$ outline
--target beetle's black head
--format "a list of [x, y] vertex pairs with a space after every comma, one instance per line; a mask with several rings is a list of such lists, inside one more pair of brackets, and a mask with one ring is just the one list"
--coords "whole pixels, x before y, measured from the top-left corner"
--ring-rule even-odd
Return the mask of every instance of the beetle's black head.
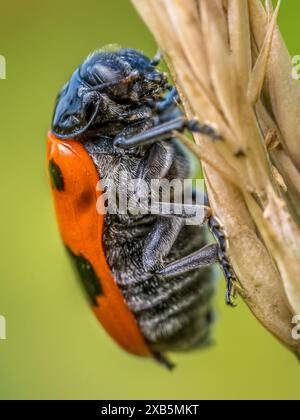
[[52, 124], [52, 130], [59, 138], [69, 138], [78, 136], [84, 133], [95, 125], [105, 121], [113, 120], [112, 116], [124, 106], [128, 108], [147, 100], [156, 98], [164, 91], [167, 81], [165, 75], [158, 71], [147, 57], [137, 51], [129, 49], [120, 49], [116, 51], [102, 51], [94, 53], [76, 70], [58, 96], [55, 108]]

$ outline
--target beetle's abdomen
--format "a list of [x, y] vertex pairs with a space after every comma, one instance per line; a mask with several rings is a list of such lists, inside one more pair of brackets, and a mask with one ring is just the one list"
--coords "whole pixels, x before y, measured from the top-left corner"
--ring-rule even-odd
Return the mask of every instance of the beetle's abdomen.
[[[211, 268], [198, 269], [183, 275], [167, 280], [145, 273], [142, 262], [142, 255], [145, 238], [126, 237], [122, 235], [122, 228], [116, 231], [116, 216], [107, 216], [104, 231], [104, 241], [107, 260], [129, 308], [135, 316], [142, 333], [154, 352], [177, 351], [191, 350], [209, 344], [210, 328], [213, 317], [211, 307], [211, 303], [214, 292], [214, 283], [212, 276]], [[166, 261], [168, 263], [176, 260], [202, 247], [205, 243], [205, 237], [198, 226], [185, 226]], [[149, 232], [152, 227], [151, 216], [145, 223], [145, 235], [147, 231], [147, 221]]]

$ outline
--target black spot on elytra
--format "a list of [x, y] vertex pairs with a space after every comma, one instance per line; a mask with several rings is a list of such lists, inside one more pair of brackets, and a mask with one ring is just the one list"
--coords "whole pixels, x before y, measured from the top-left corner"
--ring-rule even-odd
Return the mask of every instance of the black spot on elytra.
[[93, 305], [98, 306], [97, 297], [103, 295], [102, 286], [101, 288], [100, 280], [97, 275], [93, 267], [89, 261], [84, 257], [75, 255], [67, 246], [67, 249], [72, 259], [79, 274], [80, 278], [90, 300]]
[[64, 183], [64, 179], [61, 170], [54, 160], [52, 159], [49, 163], [49, 172], [51, 181], [53, 188], [54, 188], [59, 191], [64, 191], [65, 186]]

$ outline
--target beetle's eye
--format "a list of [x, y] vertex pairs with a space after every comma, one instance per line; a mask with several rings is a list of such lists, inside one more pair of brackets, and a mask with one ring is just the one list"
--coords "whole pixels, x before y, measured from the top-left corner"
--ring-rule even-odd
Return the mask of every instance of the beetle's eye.
[[103, 65], [99, 63], [98, 63], [94, 65], [92, 73], [98, 83], [103, 83], [117, 80], [120, 76], [118, 72], [109, 67]]

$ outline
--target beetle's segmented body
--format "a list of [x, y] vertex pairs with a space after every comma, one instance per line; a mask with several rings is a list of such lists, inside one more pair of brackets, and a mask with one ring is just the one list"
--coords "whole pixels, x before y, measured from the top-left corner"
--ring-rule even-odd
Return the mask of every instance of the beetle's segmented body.
[[[209, 339], [209, 328], [212, 320], [211, 301], [214, 290], [211, 269], [206, 267], [175, 276], [167, 280], [153, 273], [157, 269], [153, 263], [152, 258], [157, 241], [164, 240], [165, 229], [172, 231], [174, 225], [179, 234], [169, 253], [164, 258], [165, 265], [178, 260], [202, 248], [205, 244], [205, 229], [198, 226], [184, 226], [184, 221], [179, 218], [167, 219], [153, 215], [142, 216], [116, 215], [106, 215], [104, 229], [104, 239], [105, 255], [117, 284], [122, 292], [128, 306], [134, 315], [143, 334], [153, 351], [157, 352], [186, 350], [207, 344]], [[142, 157], [107, 155], [102, 152], [100, 144], [101, 140], [90, 140], [84, 144], [97, 168], [104, 178], [112, 177], [117, 179], [126, 166], [135, 180], [148, 154]], [[174, 148], [174, 161], [167, 176], [170, 180], [181, 178], [188, 175], [188, 161], [174, 141], [168, 141], [165, 146]], [[150, 270], [145, 269], [148, 263], [152, 266]], [[154, 258], [154, 262], [160, 264], [160, 262]], [[154, 234], [158, 236], [152, 239]]]
[[[174, 137], [173, 130], [182, 131], [186, 128], [204, 133], [216, 140], [221, 138], [210, 127], [186, 120], [179, 107], [177, 91], [168, 85], [166, 76], [155, 68], [156, 63], [135, 50], [120, 49], [115, 51], [99, 51], [90, 56], [72, 76], [59, 95], [55, 110], [48, 148], [49, 166], [59, 225], [65, 243], [75, 260], [97, 316], [106, 329], [119, 344], [129, 352], [145, 356], [154, 356], [162, 361], [161, 353], [168, 351], [182, 351], [196, 348], [208, 344], [211, 323], [213, 318], [211, 304], [214, 288], [214, 283], [210, 266], [222, 256], [222, 266], [229, 270], [223, 244], [221, 255], [218, 244], [206, 245], [206, 231], [204, 227], [187, 225], [184, 217], [176, 215], [155, 214], [139, 215], [119, 213], [100, 215], [96, 208], [97, 199], [96, 186], [98, 180], [111, 179], [118, 183], [124, 171], [130, 174], [132, 179], [138, 179], [150, 185], [152, 179], [183, 180], [190, 177], [190, 160], [187, 152]], [[218, 230], [217, 225], [210, 221], [212, 230]], [[222, 243], [222, 233], [218, 231], [217, 239]], [[136, 188], [137, 195], [139, 190], [139, 182]]]

